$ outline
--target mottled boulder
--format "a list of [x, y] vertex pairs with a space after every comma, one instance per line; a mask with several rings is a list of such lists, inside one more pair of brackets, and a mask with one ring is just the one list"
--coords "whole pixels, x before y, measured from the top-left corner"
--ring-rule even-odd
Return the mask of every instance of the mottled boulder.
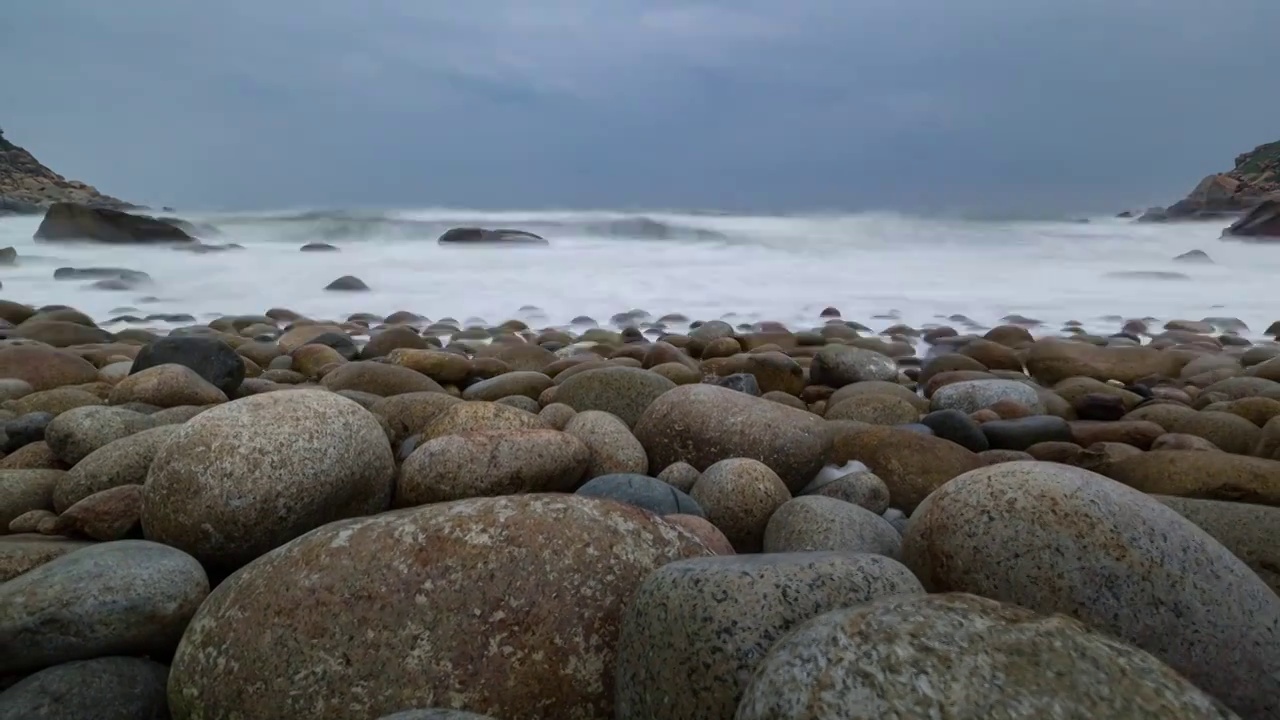
[[1019, 607], [971, 595], [952, 593], [890, 597], [825, 613], [802, 624], [772, 646], [754, 674], [737, 709], [735, 720], [802, 718], [806, 720], [879, 720], [883, 718], [947, 718], [953, 720], [984, 720], [1001, 717], [1030, 717], [1078, 720], [1100, 718], [1228, 720], [1236, 716], [1222, 704], [1149, 655], [1061, 615], [1041, 616]]
[[1208, 440], [1225, 452], [1246, 455], [1251, 453], [1261, 437], [1261, 429], [1251, 421], [1234, 413], [1203, 410], [1185, 416], [1177, 420], [1168, 430], [1173, 433], [1194, 435]]
[[50, 205], [34, 235], [35, 240], [48, 241], [89, 241], [112, 244], [192, 243], [196, 239], [175, 223], [144, 215], [129, 213], [119, 210], [67, 202], [58, 202]]
[[373, 361], [347, 362], [323, 376], [320, 385], [334, 391], [353, 390], [384, 397], [417, 392], [444, 392], [443, 388], [436, 382], [427, 376], [404, 367]]
[[1037, 414], [1045, 412], [1036, 389], [1025, 383], [1014, 380], [993, 379], [991, 380], [975, 380], [952, 383], [937, 390], [930, 398], [930, 409], [934, 411], [943, 410], [958, 410], [965, 413], [972, 413], [1000, 402], [1013, 402], [1023, 406]]
[[1280, 461], [1218, 452], [1206, 452], [1199, 450], [1158, 450], [1131, 456], [1103, 466], [1098, 470], [1104, 475], [1145, 493], [1197, 498], [1249, 502], [1280, 507]]
[[38, 469], [22, 469], [18, 470], [0, 470], [0, 535], [6, 533], [10, 523], [16, 518], [32, 510], [52, 510], [54, 506], [53, 502], [54, 488], [67, 473], [60, 470]]
[[683, 461], [702, 471], [719, 461], [730, 458], [748, 458], [760, 461], [774, 471], [792, 492], [802, 489], [824, 465], [830, 444], [830, 434], [824, 421], [816, 415], [716, 386], [701, 384], [679, 387], [664, 394], [652, 403], [635, 426], [635, 434], [647, 451], [651, 468], [665, 468], [675, 462]]
[[1243, 562], [1205, 532], [1154, 498], [1089, 471], [1054, 463], [1018, 462], [983, 468], [958, 477], [930, 496], [913, 514], [903, 544], [903, 558], [930, 592], [969, 592], [1038, 611], [1064, 613], [1149, 652], [1246, 717], [1271, 717], [1280, 711], [1280, 599]]
[[[804, 386], [804, 372], [802, 367], [792, 358], [780, 352], [770, 351], [759, 353], [739, 353], [727, 358], [725, 362], [717, 368], [717, 372], [725, 376], [742, 373], [752, 375], [762, 393], [775, 392], [782, 392], [792, 396], [799, 395]], [[731, 338], [721, 339], [737, 346], [737, 341]], [[702, 357], [707, 357], [705, 350]]]
[[885, 394], [867, 394], [861, 396], [849, 398], [837, 404], [829, 404], [824, 416], [827, 420], [846, 420], [878, 425], [892, 426], [913, 423], [919, 420], [920, 414], [915, 405], [904, 399]]
[[764, 533], [763, 550], [767, 553], [778, 553], [812, 551], [833, 551], [853, 553], [869, 553], [895, 558], [900, 554], [901, 536], [885, 518], [864, 508], [838, 499], [816, 495], [796, 497], [784, 503], [770, 517]]
[[198, 561], [177, 549], [144, 540], [125, 540], [82, 548], [35, 567], [0, 586], [0, 672], [28, 672], [70, 661], [113, 655], [166, 655], [176, 647], [190, 618], [209, 592], [208, 580]]
[[689, 464], [682, 461], [678, 461], [669, 465], [658, 474], [658, 479], [683, 492], [687, 493], [701, 476], [701, 472]]
[[585, 475], [588, 479], [608, 474], [623, 473], [646, 475], [649, 469], [646, 451], [624, 422], [616, 416], [602, 411], [589, 410], [577, 414], [564, 426], [564, 431], [582, 441], [589, 449], [591, 458]]
[[1201, 528], [1248, 565], [1273, 591], [1280, 595], [1280, 549], [1274, 541], [1275, 528], [1280, 526], [1280, 508], [1244, 503], [1156, 495], [1155, 498]]
[[97, 450], [117, 440], [125, 438], [153, 427], [154, 422], [149, 416], [118, 407], [98, 406], [84, 406], [66, 411], [53, 419], [45, 430], [44, 437], [54, 455], [69, 466], [74, 466]]
[[199, 406], [226, 402], [228, 398], [225, 393], [203, 378], [195, 371], [184, 365], [170, 363], [151, 367], [130, 375], [113, 387], [107, 401], [113, 405], [139, 402], [163, 408], [182, 406]]
[[55, 348], [62, 348], [99, 343], [110, 343], [113, 338], [111, 333], [98, 327], [68, 320], [41, 319], [36, 316], [8, 331], [10, 338], [22, 338], [39, 342]]
[[401, 466], [395, 492], [395, 507], [405, 507], [454, 500], [525, 493], [570, 492], [579, 484], [588, 465], [591, 451], [573, 435], [549, 429], [477, 431], [439, 436], [417, 447]]
[[747, 458], [730, 458], [714, 463], [703, 472], [688, 494], [706, 513], [707, 519], [723, 532], [738, 553], [761, 551], [766, 526], [773, 513], [792, 497], [786, 486], [774, 471], [759, 461]]
[[26, 382], [36, 391], [52, 389], [56, 387], [94, 382], [97, 378], [97, 368], [89, 362], [72, 353], [41, 345], [9, 345], [0, 348], [0, 378], [16, 379]]
[[9, 535], [0, 534], [0, 585], [32, 569], [71, 552], [95, 544], [87, 541], [70, 539], [56, 536], [52, 537], [34, 534], [34, 530], [25, 530], [21, 533]]
[[54, 508], [60, 512], [88, 496], [116, 487], [127, 485], [141, 485], [145, 482], [148, 470], [160, 448], [178, 429], [178, 425], [166, 425], [153, 428], [110, 442], [86, 456], [60, 478], [54, 489], [53, 498]]
[[613, 366], [588, 370], [577, 373], [559, 383], [556, 393], [555, 401], [569, 406], [580, 412], [588, 410], [602, 410], [616, 415], [631, 427], [635, 427], [641, 416], [655, 400], [676, 387], [675, 383], [655, 373], [637, 368]]
[[59, 534], [87, 538], [103, 542], [125, 539], [139, 534], [143, 495], [142, 485], [122, 485], [95, 493], [74, 503], [59, 516], [55, 527]]
[[[616, 645], [623, 611], [646, 576], [668, 562], [711, 554], [692, 534], [645, 511], [619, 503], [570, 495], [527, 495], [443, 503], [326, 525], [268, 554], [223, 583], [196, 614], [174, 658], [168, 691], [174, 720], [233, 716], [317, 720], [375, 717], [407, 708], [430, 706], [447, 696], [450, 705], [501, 718], [613, 718]], [[492, 580], [477, 584], [479, 574]]]
[[909, 513], [928, 495], [948, 480], [980, 466], [981, 462], [976, 454], [950, 441], [904, 429], [875, 426], [839, 427], [834, 432], [834, 442], [831, 454], [833, 463], [841, 464], [857, 460], [883, 480], [889, 490], [891, 506]]
[[546, 424], [539, 416], [524, 410], [497, 403], [478, 401], [464, 401], [448, 406], [438, 413], [421, 431], [424, 441], [445, 436], [481, 431], [522, 430], [547, 429]]
[[854, 463], [849, 470], [837, 469], [827, 474], [826, 469], [800, 491], [799, 495], [813, 495], [833, 498], [857, 505], [879, 515], [884, 513], [889, 507], [890, 498], [889, 489], [883, 480], [859, 463]]
[[1117, 380], [1128, 385], [1149, 376], [1177, 377], [1187, 359], [1177, 354], [1165, 352], [1148, 346], [1136, 347], [1100, 347], [1087, 343], [1043, 338], [1032, 345], [1026, 359], [1027, 370], [1036, 380], [1049, 387], [1070, 377], [1089, 377], [1100, 381]]
[[517, 371], [499, 375], [470, 385], [463, 391], [462, 399], [469, 400], [496, 401], [509, 396], [523, 396], [536, 400], [542, 392], [553, 385], [553, 380], [544, 373], [535, 371]]
[[703, 509], [690, 496], [659, 479], [632, 473], [618, 473], [598, 476], [585, 483], [575, 493], [579, 495], [612, 500], [640, 507], [658, 515], [678, 514], [705, 517]]
[[809, 370], [811, 383], [837, 388], [863, 381], [894, 381], [898, 373], [897, 365], [892, 358], [875, 351], [848, 345], [830, 344], [823, 347], [813, 356]]
[[127, 657], [104, 657], [95, 659], [70, 662], [45, 669], [24, 678], [0, 694], [0, 720], [73, 720], [79, 718], [98, 720], [165, 720], [169, 718], [166, 695], [168, 667], [151, 660]]
[[146, 537], [186, 550], [210, 566], [232, 569], [313, 528], [334, 520], [380, 512], [390, 505], [395, 469], [389, 441], [376, 418], [355, 402], [324, 390], [296, 390], [251, 396], [205, 411], [186, 423], [159, 449], [146, 478], [142, 521]]
[[208, 382], [229, 396], [235, 392], [245, 377], [245, 367], [240, 355], [229, 345], [216, 337], [184, 336], [166, 336], [153, 341], [144, 346], [134, 359], [129, 374], [140, 372], [149, 368], [170, 363], [182, 365], [191, 369]]
[[1034, 415], [1015, 419], [999, 420], [983, 423], [981, 427], [991, 449], [1026, 450], [1034, 444], [1048, 442], [1073, 442], [1072, 426], [1067, 421], [1059, 417], [1050, 415]]
[[421, 431], [449, 407], [462, 402], [460, 399], [440, 392], [421, 392], [403, 394], [384, 398], [373, 404], [368, 410], [385, 419], [395, 435], [393, 442], [398, 443], [407, 437]]
[[796, 625], [828, 611], [888, 596], [923, 594], [918, 581], [905, 567], [890, 559], [873, 555], [823, 552], [732, 556], [686, 560], [665, 565], [647, 577], [628, 606], [618, 646], [616, 719], [623, 720], [658, 718], [665, 720], [703, 720], [707, 718], [731, 718], [751, 675], [770, 647]]
[[465, 356], [451, 352], [402, 348], [389, 351], [387, 358], [392, 364], [403, 366], [425, 375], [441, 384], [458, 384], [467, 379], [472, 370], [472, 361]]

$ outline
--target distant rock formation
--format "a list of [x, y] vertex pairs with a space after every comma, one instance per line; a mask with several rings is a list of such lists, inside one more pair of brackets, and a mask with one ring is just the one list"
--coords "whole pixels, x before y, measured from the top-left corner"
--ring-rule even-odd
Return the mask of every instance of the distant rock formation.
[[1271, 199], [1267, 199], [1255, 206], [1251, 211], [1224, 230], [1223, 237], [1244, 239], [1254, 241], [1280, 241], [1280, 193]]
[[1138, 219], [1148, 222], [1179, 220], [1202, 220], [1237, 216], [1250, 211], [1268, 199], [1280, 199], [1280, 140], [1261, 145], [1236, 157], [1234, 169], [1228, 172], [1210, 175], [1201, 180], [1187, 197], [1166, 208], [1153, 208]]
[[68, 180], [42, 164], [29, 152], [6, 139], [0, 128], [0, 216], [22, 214], [39, 214], [56, 202], [71, 202], [93, 207], [102, 207], [116, 209], [129, 209], [135, 206], [113, 197], [102, 194], [96, 188], [78, 181]]
[[34, 239], [45, 241], [91, 241], [114, 244], [188, 243], [195, 241], [194, 237], [175, 224], [148, 216], [132, 214], [117, 210], [65, 202], [59, 202], [50, 206], [41, 224], [34, 235]]

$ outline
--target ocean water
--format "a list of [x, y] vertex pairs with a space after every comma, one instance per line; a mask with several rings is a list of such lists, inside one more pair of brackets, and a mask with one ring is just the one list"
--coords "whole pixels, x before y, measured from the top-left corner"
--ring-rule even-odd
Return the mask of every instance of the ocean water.
[[[60, 303], [82, 309], [101, 323], [131, 307], [135, 314], [188, 313], [203, 321], [217, 315], [258, 313], [283, 306], [316, 318], [343, 318], [354, 312], [412, 311], [429, 317], [494, 322], [517, 318], [541, 325], [562, 325], [585, 314], [606, 325], [612, 314], [633, 309], [736, 322], [781, 321], [794, 328], [816, 326], [826, 305], [877, 330], [897, 322], [920, 326], [951, 323], [945, 318], [960, 313], [987, 327], [1014, 313], [1045, 321], [1045, 333], [1072, 319], [1099, 333], [1118, 330], [1117, 316], [1196, 320], [1211, 316], [1238, 317], [1257, 335], [1280, 316], [1274, 288], [1280, 273], [1280, 246], [1219, 240], [1221, 223], [1155, 225], [1110, 218], [1076, 222], [997, 222], [925, 219], [885, 213], [788, 216], [586, 212], [492, 212], [428, 209], [386, 213], [306, 212], [183, 216], [219, 229], [202, 239], [208, 243], [239, 243], [245, 249], [200, 255], [164, 247], [35, 242], [31, 239], [40, 218], [0, 218], [0, 246], [13, 245], [21, 258], [16, 266], [0, 267], [1, 297], [37, 305]], [[462, 247], [437, 245], [436, 238], [450, 226], [525, 228], [551, 240], [549, 247]], [[54, 269], [62, 267], [124, 267], [149, 273], [153, 283], [133, 291], [93, 289], [90, 281], [53, 280]], [[372, 288], [366, 293], [324, 291], [326, 284], [342, 275], [356, 275]], [[1208, 252], [1214, 264], [1180, 264], [1171, 258], [1194, 248]], [[331, 242], [339, 252], [303, 253], [298, 248], [306, 242]], [[1176, 278], [1121, 278], [1109, 274], [1131, 272], [1182, 273]]]

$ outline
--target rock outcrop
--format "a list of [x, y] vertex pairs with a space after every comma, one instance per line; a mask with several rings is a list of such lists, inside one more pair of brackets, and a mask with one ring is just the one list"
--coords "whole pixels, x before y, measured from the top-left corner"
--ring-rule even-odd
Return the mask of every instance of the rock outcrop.
[[1266, 200], [1256, 206], [1243, 217], [1224, 230], [1223, 236], [1238, 238], [1254, 241], [1280, 240], [1280, 193], [1271, 199]]
[[437, 243], [442, 244], [488, 245], [498, 244], [548, 245], [548, 241], [537, 235], [526, 231], [506, 229], [498, 229], [492, 230], [475, 227], [459, 227], [450, 229], [440, 236]]
[[134, 206], [116, 198], [102, 194], [94, 187], [75, 180], [68, 180], [42, 164], [27, 150], [8, 141], [0, 129], [0, 216], [22, 214], [38, 214], [56, 202], [70, 202], [95, 207], [126, 209]]
[[195, 241], [194, 237], [175, 224], [144, 215], [133, 214], [114, 209], [66, 202], [58, 202], [49, 207], [41, 224], [34, 235], [34, 239], [46, 241], [92, 241], [115, 244], [189, 243]]
[[1280, 200], [1280, 140], [1261, 145], [1236, 157], [1233, 169], [1225, 173], [1216, 173], [1203, 178], [1187, 197], [1164, 209], [1156, 208], [1147, 211], [1139, 221], [1200, 220], [1234, 216], [1248, 212], [1267, 200]]

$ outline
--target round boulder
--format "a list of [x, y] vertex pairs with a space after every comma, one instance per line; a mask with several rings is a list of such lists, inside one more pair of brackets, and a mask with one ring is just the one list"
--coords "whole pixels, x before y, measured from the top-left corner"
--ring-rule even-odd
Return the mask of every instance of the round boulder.
[[966, 414], [990, 407], [1000, 402], [1013, 402], [1029, 409], [1035, 414], [1044, 413], [1044, 408], [1036, 389], [1026, 383], [1015, 380], [990, 379], [957, 382], [944, 386], [933, 393], [930, 399], [930, 407], [932, 411], [947, 410], [958, 410]]
[[883, 718], [941, 718], [968, 720], [1021, 716], [1079, 720], [1099, 718], [1228, 720], [1236, 715], [1150, 655], [1059, 615], [1041, 617], [1029, 610], [971, 595], [951, 593], [893, 597], [828, 612], [804, 623], [771, 647], [745, 690], [735, 720], [775, 720], [782, 717], [810, 720], [879, 720]]
[[762, 547], [766, 525], [775, 511], [791, 498], [786, 486], [775, 472], [761, 462], [747, 458], [731, 458], [713, 464], [703, 472], [689, 494], [704, 510], [708, 519], [722, 531], [738, 552], [759, 552]]
[[380, 512], [390, 505], [395, 469], [390, 443], [375, 416], [353, 401], [324, 390], [296, 390], [255, 395], [207, 410], [184, 424], [157, 453], [146, 480], [142, 521], [146, 537], [186, 550], [206, 564], [232, 569], [311, 529], [334, 520]]
[[228, 344], [215, 337], [185, 336], [166, 336], [153, 341], [142, 347], [134, 359], [128, 374], [133, 374], [152, 367], [172, 363], [188, 367], [228, 396], [234, 393], [245, 377], [245, 367], [240, 355]]
[[658, 479], [639, 474], [619, 473], [599, 476], [590, 480], [577, 490], [578, 495], [614, 500], [643, 508], [658, 515], [680, 514], [705, 517], [704, 511], [689, 495]]
[[66, 411], [52, 420], [45, 429], [44, 438], [54, 455], [69, 466], [74, 466], [94, 452], [117, 440], [125, 438], [153, 427], [156, 423], [150, 417], [127, 409], [105, 406], [84, 406]]
[[295, 540], [255, 562], [223, 583], [195, 615], [174, 658], [168, 689], [174, 719], [244, 716], [291, 720], [339, 720], [374, 717], [449, 699], [450, 705], [501, 718], [613, 718], [615, 655], [622, 613], [644, 578], [667, 562], [712, 554], [694, 535], [647, 512], [619, 503], [570, 495], [525, 495], [449, 502], [330, 524]]
[[573, 435], [549, 429], [480, 431], [439, 436], [417, 447], [402, 464], [395, 492], [395, 507], [406, 507], [460, 499], [540, 492], [572, 492], [581, 480], [589, 462], [590, 450]]
[[119, 382], [111, 390], [107, 401], [114, 406], [134, 402], [139, 402], [162, 408], [207, 405], [226, 402], [228, 397], [224, 392], [204, 379], [195, 371], [184, 365], [171, 363], [150, 367], [132, 374]]
[[895, 381], [898, 374], [897, 364], [892, 358], [874, 351], [842, 344], [829, 344], [821, 348], [813, 357], [809, 370], [811, 383], [836, 388], [863, 381]]
[[602, 410], [616, 415], [630, 427], [635, 427], [641, 416], [653, 401], [677, 386], [674, 382], [653, 372], [631, 367], [614, 366], [592, 369], [577, 373], [559, 383], [555, 398], [556, 402], [565, 404], [580, 412], [588, 410]]
[[789, 500], [777, 509], [769, 519], [764, 533], [763, 550], [767, 553], [779, 553], [809, 551], [833, 551], [855, 553], [869, 553], [895, 558], [900, 555], [901, 537], [896, 529], [884, 517], [852, 503], [819, 495], [808, 495]]
[[618, 646], [616, 720], [731, 718], [752, 673], [772, 645], [796, 625], [825, 612], [887, 596], [923, 594], [919, 581], [903, 565], [881, 556], [823, 552], [808, 552], [702, 558], [669, 563], [648, 576], [628, 606]]
[[589, 478], [618, 473], [645, 475], [648, 471], [648, 458], [644, 448], [621, 419], [604, 411], [588, 410], [574, 415], [564, 428], [565, 432], [578, 438], [587, 446], [592, 454], [585, 477]]
[[45, 669], [24, 678], [0, 694], [0, 720], [46, 720], [85, 718], [97, 720], [161, 720], [169, 717], [166, 694], [168, 667], [151, 660], [127, 657], [106, 657], [66, 663]]
[[1269, 717], [1280, 711], [1280, 599], [1237, 557], [1198, 527], [1152, 497], [1088, 471], [1055, 463], [1014, 462], [983, 468], [958, 477], [931, 495], [913, 514], [903, 544], [903, 558], [931, 592], [964, 591], [1045, 612], [1062, 612], [1149, 652], [1246, 717]]

